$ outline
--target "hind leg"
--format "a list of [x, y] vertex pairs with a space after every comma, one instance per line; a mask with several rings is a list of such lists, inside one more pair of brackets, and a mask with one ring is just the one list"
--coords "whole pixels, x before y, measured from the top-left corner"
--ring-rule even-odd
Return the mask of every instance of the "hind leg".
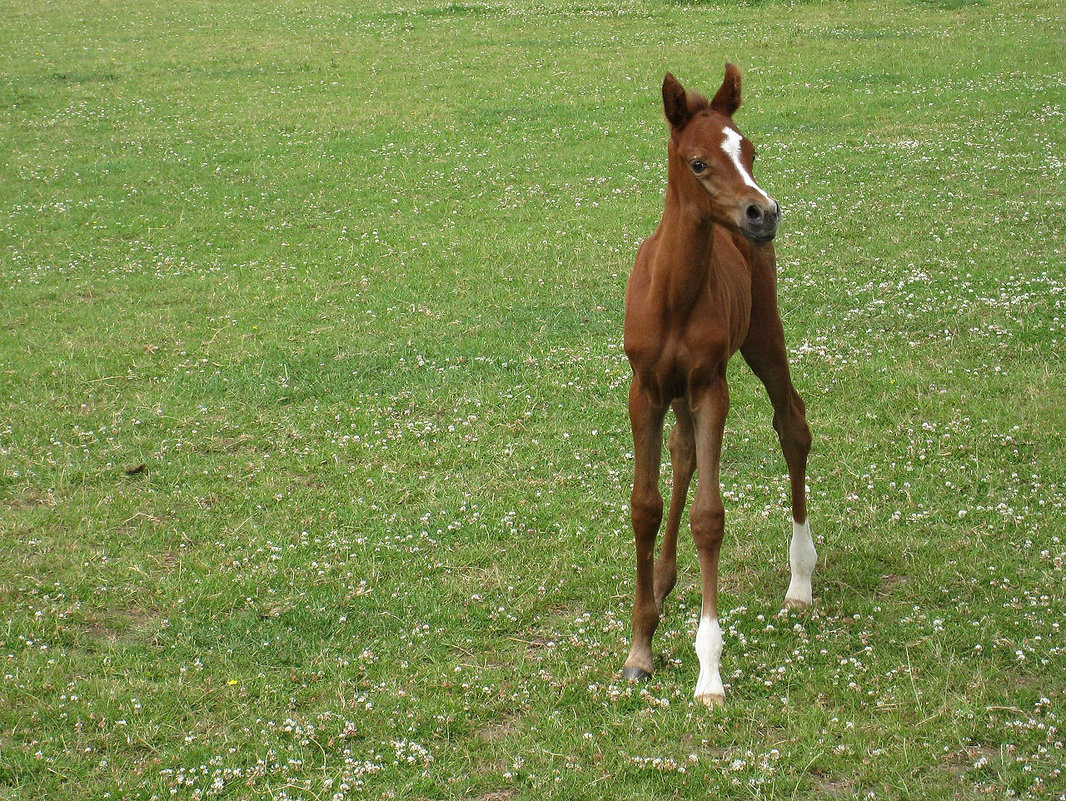
[[655, 604], [661, 613], [664, 601], [676, 584], [676, 554], [677, 538], [688, 489], [696, 466], [695, 445], [692, 421], [687, 401], [679, 398], [673, 404], [675, 423], [668, 441], [672, 464], [673, 484], [662, 548], [655, 565], [654, 576]]
[[774, 410], [773, 425], [778, 435], [790, 477], [793, 529], [790, 551], [791, 581], [783, 604], [790, 608], [804, 608], [813, 602], [811, 579], [817, 560], [817, 554], [810, 531], [806, 503], [806, 465], [811, 443], [811, 437], [805, 414], [805, 405], [791, 383], [782, 326], [774, 303], [769, 310], [763, 310], [763, 319], [756, 321], [754, 308], [751, 333], [741, 349], [743, 357], [766, 388]]

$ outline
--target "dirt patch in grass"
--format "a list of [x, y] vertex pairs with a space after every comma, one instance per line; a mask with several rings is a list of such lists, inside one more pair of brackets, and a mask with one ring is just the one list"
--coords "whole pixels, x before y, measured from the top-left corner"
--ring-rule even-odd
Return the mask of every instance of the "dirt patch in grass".
[[122, 522], [117, 529], [119, 532], [126, 533], [135, 532], [146, 526], [157, 527], [165, 521], [161, 518], [148, 512], [137, 512]]
[[219, 437], [208, 440], [202, 447], [203, 452], [208, 453], [235, 453], [246, 450], [256, 451], [256, 448], [251, 434], [243, 433], [235, 437]]
[[158, 610], [129, 607], [123, 610], [112, 613], [107, 616], [93, 619], [86, 623], [84, 629], [94, 640], [112, 643], [136, 639], [140, 634], [151, 628], [153, 623], [161, 616]]
[[986, 744], [975, 744], [966, 746], [945, 756], [941, 763], [953, 776], [960, 777], [976, 767], [983, 760], [988, 763], [999, 761], [1001, 754], [999, 748]]
[[519, 730], [519, 722], [514, 716], [509, 716], [499, 720], [488, 724], [476, 730], [475, 735], [480, 739], [486, 742], [493, 743], [501, 741], [505, 739]]
[[883, 598], [892, 594], [896, 587], [904, 585], [908, 582], [908, 578], [905, 576], [891, 574], [881, 576], [880, 585], [876, 591], [877, 598]]
[[823, 798], [840, 798], [853, 794], [854, 789], [854, 784], [849, 780], [833, 777], [823, 773], [816, 772], [812, 772], [812, 782], [817, 789], [814, 797]]
[[515, 641], [523, 644], [528, 655], [540, 658], [542, 649], [554, 646], [556, 642], [556, 638], [549, 637], [541, 635], [532, 635], [525, 639], [513, 638]]
[[4, 498], [2, 503], [12, 510], [16, 511], [44, 507], [53, 507], [57, 505], [56, 499], [50, 494], [37, 491], [30, 491], [19, 497]]

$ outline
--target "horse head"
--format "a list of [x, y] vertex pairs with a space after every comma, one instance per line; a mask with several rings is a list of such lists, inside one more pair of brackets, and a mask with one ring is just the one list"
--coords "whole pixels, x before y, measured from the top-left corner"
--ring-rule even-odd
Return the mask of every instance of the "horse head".
[[780, 217], [779, 205], [754, 180], [752, 171], [755, 154], [753, 145], [737, 128], [732, 117], [741, 105], [741, 76], [736, 65], [727, 64], [723, 83], [710, 102], [700, 93], [686, 90], [672, 74], [666, 74], [662, 89], [665, 115], [670, 125], [670, 185], [709, 219], [740, 233], [755, 244], [765, 245], [775, 237]]

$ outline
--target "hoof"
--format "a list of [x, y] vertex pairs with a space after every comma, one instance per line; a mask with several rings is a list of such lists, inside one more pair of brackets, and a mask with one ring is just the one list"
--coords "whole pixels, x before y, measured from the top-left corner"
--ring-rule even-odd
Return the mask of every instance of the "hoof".
[[785, 609], [796, 611], [801, 611], [810, 607], [811, 603], [795, 598], [786, 598], [783, 607]]
[[629, 682], [645, 682], [649, 680], [652, 674], [638, 667], [625, 667], [623, 671], [623, 679]]
[[708, 707], [714, 707], [721, 708], [725, 706], [725, 700], [724, 695], [718, 694], [705, 694], [703, 695], [697, 696], [697, 700], [701, 702]]

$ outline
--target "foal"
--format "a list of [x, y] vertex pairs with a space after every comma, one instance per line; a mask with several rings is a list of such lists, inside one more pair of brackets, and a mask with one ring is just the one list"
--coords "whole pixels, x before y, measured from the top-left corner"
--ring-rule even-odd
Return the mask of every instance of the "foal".
[[[720, 452], [729, 400], [725, 367], [737, 349], [768, 391], [774, 412], [773, 420], [789, 471], [794, 522], [790, 551], [791, 580], [784, 605], [802, 608], [812, 603], [811, 576], [817, 560], [806, 513], [805, 470], [811, 440], [802, 400], [792, 386], [777, 303], [775, 254], [772, 244], [780, 216], [778, 204], [752, 178], [753, 146], [737, 129], [732, 118], [741, 103], [740, 74], [736, 66], [727, 63], [724, 81], [712, 100], [687, 90], [669, 73], [662, 86], [665, 115], [670, 125], [665, 212], [655, 232], [640, 246], [626, 292], [624, 345], [633, 373], [628, 406], [635, 448], [635, 471], [631, 502], [637, 569], [632, 645], [623, 674], [629, 680], [647, 680], [653, 669], [651, 642], [666, 598], [676, 581], [676, 539], [690, 479], [698, 467], [698, 487], [690, 513], [690, 526], [699, 557], [702, 591], [702, 611], [695, 645], [701, 668], [694, 695], [709, 705], [723, 705], [725, 696], [719, 666], [723, 643], [717, 608], [718, 562], [725, 524], [719, 477]], [[661, 554], [653, 563], [655, 542], [664, 509], [659, 483], [664, 416], [672, 405], [676, 421], [668, 441], [674, 482]]]

